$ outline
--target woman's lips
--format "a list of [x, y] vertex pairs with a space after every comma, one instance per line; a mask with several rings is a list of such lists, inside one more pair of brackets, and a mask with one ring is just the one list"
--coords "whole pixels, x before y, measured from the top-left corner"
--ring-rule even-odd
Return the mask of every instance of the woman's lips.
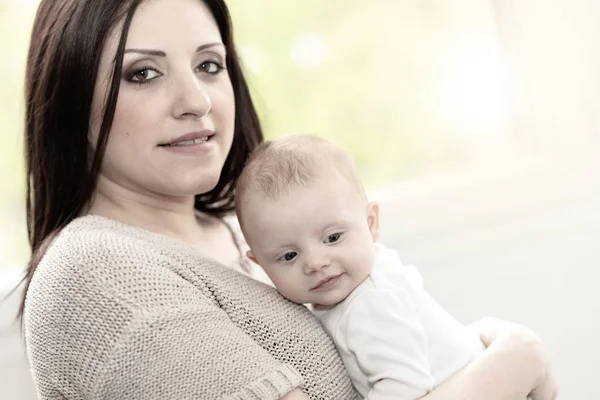
[[192, 132], [181, 135], [164, 143], [158, 145], [159, 148], [169, 151], [171, 153], [179, 154], [200, 155], [209, 153], [215, 147], [214, 138], [215, 132], [209, 129], [205, 129], [200, 131]]
[[191, 145], [201, 143], [206, 141], [212, 137], [215, 132], [209, 129], [203, 129], [205, 130], [194, 132], [190, 132], [179, 136], [159, 145], [160, 146], [168, 147], [172, 147], [180, 145]]
[[215, 146], [215, 140], [213, 136], [206, 137], [199, 139], [186, 140], [178, 142], [171, 144], [160, 145], [159, 148], [167, 151], [170, 153], [179, 154], [200, 155], [209, 153]]

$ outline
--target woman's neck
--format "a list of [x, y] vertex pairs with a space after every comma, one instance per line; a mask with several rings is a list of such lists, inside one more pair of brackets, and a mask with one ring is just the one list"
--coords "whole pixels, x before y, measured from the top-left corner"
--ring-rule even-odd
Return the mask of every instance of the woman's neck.
[[120, 221], [124, 223], [191, 243], [196, 240], [203, 231], [203, 225], [208, 225], [209, 221], [197, 218], [197, 213], [194, 207], [194, 196], [175, 198], [170, 198], [136, 192], [113, 183], [100, 177], [95, 193], [88, 208], [82, 214], [98, 215]]

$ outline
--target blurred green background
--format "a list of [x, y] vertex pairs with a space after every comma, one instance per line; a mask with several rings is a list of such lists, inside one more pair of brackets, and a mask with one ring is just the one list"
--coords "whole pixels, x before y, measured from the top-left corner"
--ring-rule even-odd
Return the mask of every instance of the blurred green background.
[[23, 93], [24, 70], [25, 62], [34, 6], [13, 2], [9, 3], [0, 3], [0, 74], [0, 213], [0, 268], [25, 263], [28, 253], [24, 215], [24, 190], [25, 186], [22, 137], [23, 121], [24, 116]]
[[[569, 147], [585, 148], [600, 127], [596, 110], [598, 79], [593, 72], [598, 52], [590, 52], [594, 24], [589, 4], [566, 9], [563, 2], [553, 1], [541, 8], [533, 2], [460, 0], [450, 2], [438, 0], [400, 1], [319, 0], [287, 1], [263, 0], [229, 0], [237, 43], [267, 137], [296, 133], [313, 133], [331, 138], [346, 147], [354, 156], [368, 188], [388, 187], [397, 183], [451, 174], [455, 171], [482, 171], [488, 168], [505, 168], [524, 158], [551, 157]], [[0, 186], [0, 267], [22, 265], [28, 257], [24, 213], [24, 181], [22, 147], [24, 66], [31, 26], [37, 4], [37, 0], [6, 0], [0, 1]], [[566, 12], [577, 12], [577, 18], [563, 19]]]

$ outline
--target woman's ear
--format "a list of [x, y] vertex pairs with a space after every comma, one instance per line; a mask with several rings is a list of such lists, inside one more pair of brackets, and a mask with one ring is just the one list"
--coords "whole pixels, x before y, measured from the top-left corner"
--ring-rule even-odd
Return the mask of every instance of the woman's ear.
[[380, 233], [379, 214], [379, 204], [375, 202], [369, 202], [368, 205], [367, 218], [367, 222], [374, 242], [378, 242]]
[[251, 260], [255, 263], [258, 264], [258, 263], [255, 256], [253, 254], [250, 250], [246, 252], [246, 254], [247, 258]]

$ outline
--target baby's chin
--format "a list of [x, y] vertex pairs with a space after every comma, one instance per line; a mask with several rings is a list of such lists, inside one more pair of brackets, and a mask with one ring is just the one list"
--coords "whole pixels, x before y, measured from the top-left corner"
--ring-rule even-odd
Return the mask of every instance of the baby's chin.
[[336, 306], [339, 302], [338, 303], [328, 304], [322, 304], [314, 303], [304, 304], [311, 310], [313, 310], [322, 311], [330, 309]]
[[326, 309], [331, 308], [337, 305], [343, 301], [350, 293], [342, 293], [338, 292], [336, 293], [331, 293], [327, 296], [322, 296], [321, 298], [315, 299], [313, 298], [308, 301], [305, 301], [304, 304], [311, 304], [312, 307], [316, 309]]
[[278, 290], [281, 295], [288, 300], [295, 303], [306, 306], [310, 308], [320, 309], [332, 307], [339, 303], [339, 301], [332, 300], [326, 299], [316, 299], [315, 296], [298, 296], [298, 294], [288, 294]]

